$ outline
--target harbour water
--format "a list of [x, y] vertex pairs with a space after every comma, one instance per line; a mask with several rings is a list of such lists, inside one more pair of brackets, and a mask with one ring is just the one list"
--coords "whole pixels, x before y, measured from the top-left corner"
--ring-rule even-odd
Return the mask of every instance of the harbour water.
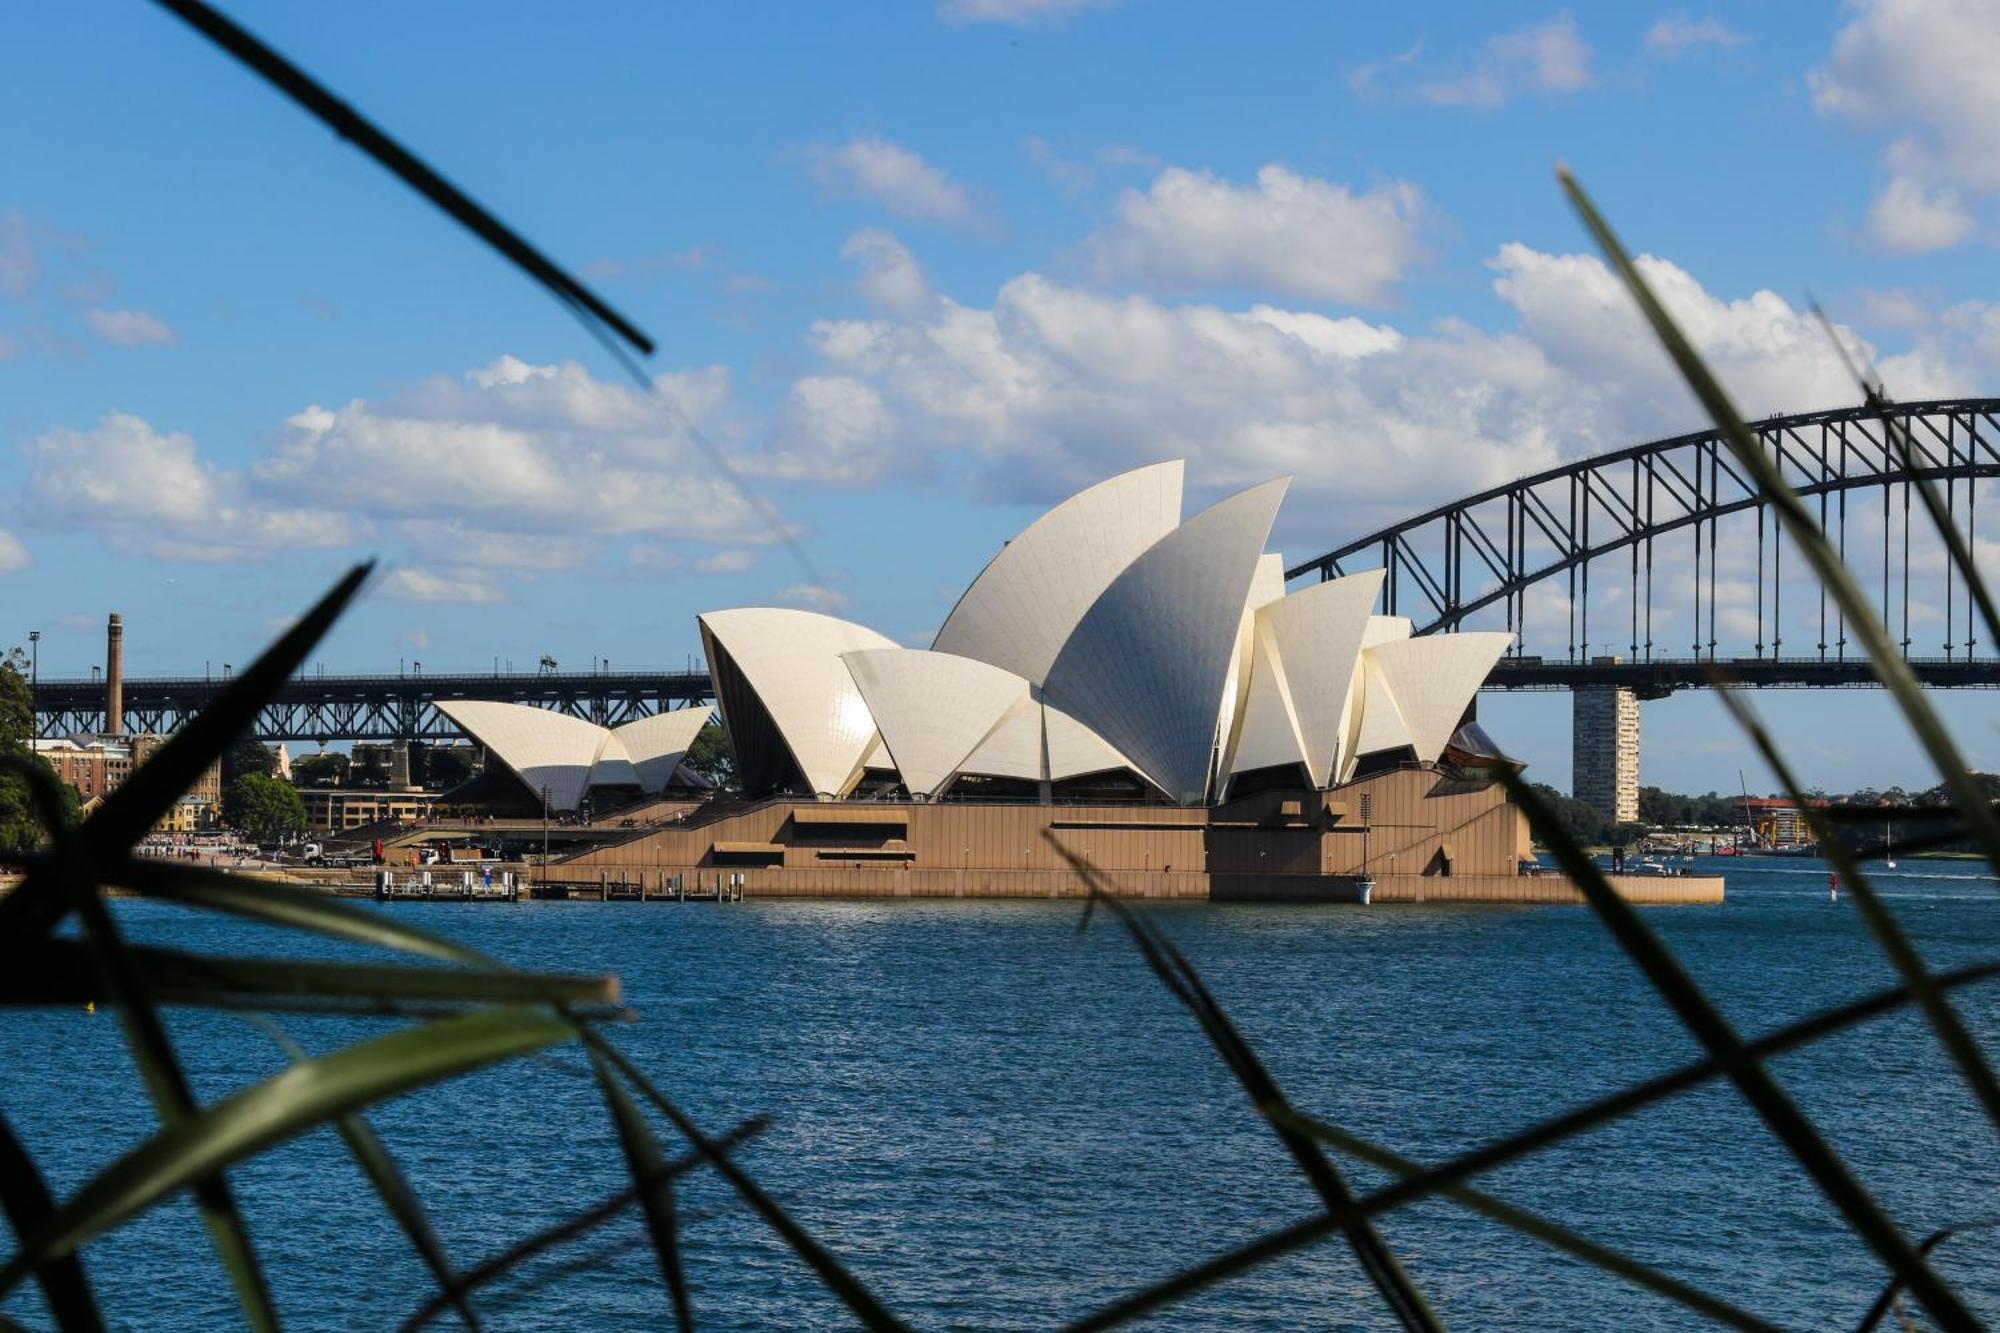
[[[1045, 1328], [1315, 1209], [1315, 1199], [1194, 1028], [1106, 919], [1079, 936], [1075, 906], [1028, 902], [750, 902], [732, 906], [548, 903], [387, 907], [523, 965], [618, 972], [638, 1018], [615, 1034], [624, 1048], [713, 1130], [763, 1112], [774, 1126], [741, 1154], [746, 1167], [903, 1316], [923, 1328]], [[1154, 909], [1300, 1107], [1421, 1160], [1436, 1160], [1698, 1054], [1585, 908], [1188, 906]], [[1481, 1185], [1791, 1328], [1851, 1328], [1881, 1286], [1882, 1272], [1729, 1090], [1710, 1086], [1481, 1180]], [[556, 1054], [418, 1093], [372, 1113], [462, 1265], [617, 1190], [625, 1177], [595, 1089], [572, 1054]], [[2000, 1214], [2000, 1144], [1917, 1020], [1901, 1014], [1781, 1059], [1779, 1076], [1911, 1233]], [[1744, 1032], [1759, 1032], [1891, 981], [1849, 902], [1829, 903], [1821, 865], [1749, 859], [1711, 864], [1730, 880], [1725, 907], [1648, 909], [1648, 917]], [[292, 1327], [391, 1328], [427, 1297], [427, 1279], [329, 1132], [286, 1146], [232, 1175]], [[1449, 1325], [1467, 1328], [1682, 1329], [1697, 1319], [1440, 1201], [1387, 1216], [1381, 1230]], [[0, 1026], [0, 1106], [64, 1193], [150, 1126], [111, 1014], [15, 1014]], [[696, 1312], [704, 1328], [844, 1327], [843, 1313], [760, 1223], [708, 1177], [682, 1192]], [[191, 1207], [179, 1201], [92, 1245], [86, 1258], [115, 1326], [156, 1331], [229, 1327], [230, 1296]], [[652, 1257], [630, 1220], [492, 1290], [490, 1328], [616, 1328], [666, 1323]], [[1386, 1327], [1347, 1249], [1336, 1239], [1236, 1279], [1155, 1320], [1158, 1328]], [[1970, 863], [1908, 861], [1880, 882], [1935, 967], [2000, 955], [2000, 884]], [[268, 1038], [240, 1018], [192, 1013], [173, 1024], [200, 1093], [211, 1098], [280, 1066]], [[202, 949], [269, 951], [275, 935], [146, 903], [119, 909], [135, 938]], [[1984, 1317], [2000, 1320], [2000, 1232], [1954, 1239], [1936, 1260]], [[2000, 991], [1961, 991], [1960, 1009], [1991, 1050], [2000, 1050]], [[290, 1020], [297, 1039], [321, 1049], [382, 1026], [371, 1020]], [[3, 1307], [33, 1327], [47, 1323], [31, 1293]]]

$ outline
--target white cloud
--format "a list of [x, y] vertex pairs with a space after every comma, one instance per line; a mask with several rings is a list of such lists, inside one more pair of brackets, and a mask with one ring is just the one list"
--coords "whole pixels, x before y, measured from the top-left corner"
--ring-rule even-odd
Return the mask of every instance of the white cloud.
[[252, 493], [242, 473], [210, 466], [199, 457], [195, 441], [185, 433], [159, 431], [136, 415], [112, 410], [88, 431], [57, 427], [36, 437], [24, 447], [30, 470], [23, 496], [34, 521], [100, 528], [113, 534], [123, 545], [167, 559], [209, 562], [250, 558], [272, 548], [330, 548], [352, 542], [365, 526], [314, 504], [298, 506], [272, 505]]
[[496, 531], [474, 528], [458, 519], [406, 519], [399, 525], [410, 551], [422, 560], [481, 568], [536, 572], [572, 569], [585, 563], [593, 553], [593, 543], [587, 536]]
[[[1047, 501], [1141, 462], [1184, 456], [1207, 493], [1285, 473], [1297, 477], [1286, 516], [1295, 545], [1327, 540], [1326, 513], [1353, 532], [1555, 463], [1699, 426], [1700, 411], [1601, 260], [1506, 245], [1491, 258], [1495, 293], [1515, 313], [1512, 327], [1488, 333], [1450, 320], [1411, 334], [1384, 324], [1262, 305], [1243, 310], [1104, 294], [1027, 272], [1004, 283], [986, 309], [940, 297], [920, 316], [820, 322], [811, 331], [818, 367], [800, 383], [865, 410], [800, 412], [790, 421], [786, 456], [798, 474], [837, 458], [848, 482], [932, 473], [948, 450], [984, 493], [1024, 502]], [[1756, 414], [1853, 402], [1856, 393], [1812, 317], [1769, 291], [1724, 300], [1672, 263], [1647, 257], [1641, 265], [1747, 409]], [[1891, 392], [1912, 398], [1963, 391], [1974, 379], [1962, 354], [1985, 326], [1968, 310], [1952, 340], [1881, 361]]]
[[494, 604], [505, 600], [504, 594], [485, 572], [470, 569], [434, 570], [406, 565], [393, 568], [380, 580], [379, 589], [383, 595], [395, 601], [418, 604], [458, 603], [467, 604]]
[[973, 220], [974, 211], [968, 190], [914, 151], [878, 136], [857, 137], [840, 146], [817, 146], [807, 149], [804, 157], [813, 180], [829, 195], [863, 199], [877, 203], [896, 216], [919, 221], [964, 222]]
[[696, 560], [694, 567], [698, 572], [715, 575], [725, 575], [746, 572], [756, 563], [757, 554], [748, 548], [730, 548]]
[[1860, 304], [1868, 323], [1874, 327], [1903, 331], [1927, 328], [1934, 322], [1933, 306], [1906, 289], [1892, 288], [1884, 290], [1868, 290], [1860, 293]]
[[1555, 96], [1572, 94], [1592, 86], [1591, 53], [1571, 16], [1564, 12], [1551, 20], [1490, 38], [1469, 66], [1445, 77], [1412, 82], [1419, 47], [1387, 60], [1358, 67], [1350, 77], [1350, 88], [1362, 98], [1388, 97], [1444, 107], [1495, 109], [1524, 94]]
[[791, 481], [822, 482], [853, 486], [870, 484], [893, 472], [923, 470], [917, 458], [895, 440], [890, 411], [877, 387], [849, 375], [809, 375], [794, 382], [778, 412], [771, 441], [764, 453], [745, 459], [747, 473]]
[[868, 227], [851, 235], [841, 250], [842, 258], [857, 264], [863, 272], [856, 285], [866, 300], [872, 305], [904, 315], [919, 314], [932, 299], [928, 285], [913, 255], [901, 241], [886, 230]]
[[217, 467], [204, 460], [190, 435], [157, 430], [138, 416], [113, 411], [89, 430], [51, 429], [27, 444], [26, 512], [38, 520], [92, 526], [115, 534], [122, 545], [178, 560], [238, 560], [275, 548], [346, 546], [389, 522], [418, 568], [486, 568], [528, 573], [581, 566], [612, 537], [639, 534], [741, 545], [771, 540], [769, 527], [694, 443], [688, 420], [713, 430], [727, 448], [740, 434], [726, 369], [712, 367], [662, 374], [654, 397], [592, 376], [575, 364], [535, 365], [504, 356], [461, 377], [435, 377], [389, 399], [303, 408], [284, 423], [266, 451], [242, 468]]
[[1850, 20], [1837, 34], [1827, 63], [1807, 75], [1815, 106], [1823, 114], [1896, 135], [1882, 153], [1888, 179], [1869, 214], [1870, 235], [1886, 248], [1909, 251], [1945, 248], [1966, 241], [1977, 228], [1964, 200], [2000, 191], [2000, 82], [1991, 72], [2000, 62], [2000, 29], [1988, 0], [1856, 0]]
[[164, 321], [151, 313], [139, 310], [92, 308], [85, 313], [85, 322], [92, 332], [101, 340], [120, 346], [131, 347], [171, 345], [177, 339], [174, 330]]
[[839, 591], [820, 584], [802, 583], [785, 588], [776, 595], [778, 601], [784, 604], [831, 614], [845, 610], [849, 604], [849, 598]]
[[91, 431], [56, 428], [37, 437], [25, 447], [31, 469], [27, 494], [38, 516], [67, 521], [100, 520], [181, 526], [201, 524], [220, 506], [219, 486], [211, 470], [197, 458], [195, 440], [182, 432], [160, 433], [142, 418], [114, 410], [105, 414]]
[[24, 299], [40, 273], [41, 267], [29, 221], [24, 214], [16, 210], [0, 211], [0, 293], [17, 300]]
[[1136, 171], [1155, 171], [1162, 165], [1157, 155], [1125, 144], [1106, 144], [1087, 157], [1067, 157], [1047, 140], [1037, 135], [1029, 135], [1022, 140], [1022, 147], [1030, 162], [1043, 172], [1051, 182], [1068, 193], [1089, 189], [1104, 175]]
[[938, 13], [948, 21], [967, 24], [989, 22], [1019, 25], [1053, 19], [1070, 13], [1108, 5], [1115, 0], [939, 0]]
[[724, 576], [746, 572], [758, 562], [757, 552], [747, 548], [728, 548], [709, 555], [691, 559], [684, 551], [656, 543], [641, 542], [632, 544], [626, 551], [626, 572], [632, 575], [658, 577], [679, 576], [690, 571], [701, 575]]
[[[519, 535], [522, 539], [655, 533], [687, 539], [754, 541], [766, 536], [761, 520], [703, 457], [676, 412], [626, 386], [597, 379], [574, 363], [538, 366], [504, 357], [461, 378], [435, 377], [398, 398], [381, 402], [356, 399], [335, 410], [313, 405], [292, 417], [273, 450], [250, 468], [260, 488], [273, 496], [306, 498], [374, 518], [452, 517], [477, 532]], [[689, 419], [712, 425], [727, 415], [727, 372], [716, 369], [659, 377], [658, 392]]]
[[1144, 192], [1125, 190], [1118, 203], [1114, 221], [1091, 238], [1089, 247], [1102, 277], [1139, 280], [1176, 291], [1235, 284], [1316, 300], [1375, 305], [1388, 301], [1393, 287], [1423, 252], [1419, 234], [1426, 212], [1420, 192], [1407, 182], [1389, 181], [1357, 194], [1345, 185], [1297, 174], [1275, 163], [1261, 168], [1254, 184], [1237, 185], [1208, 173], [1169, 167]]
[[15, 536], [0, 528], [0, 576], [11, 574], [27, 567], [31, 562], [30, 557], [24, 545]]
[[1921, 253], [1954, 247], [1969, 237], [1977, 224], [1957, 191], [1948, 187], [1929, 189], [1908, 177], [1893, 176], [1870, 204], [1867, 216], [1867, 233], [1884, 248], [1901, 253]]
[[1650, 53], [1665, 59], [1673, 59], [1699, 49], [1732, 49], [1744, 45], [1749, 38], [1709, 15], [1695, 20], [1683, 12], [1661, 18], [1654, 23], [1646, 35], [1645, 46]]

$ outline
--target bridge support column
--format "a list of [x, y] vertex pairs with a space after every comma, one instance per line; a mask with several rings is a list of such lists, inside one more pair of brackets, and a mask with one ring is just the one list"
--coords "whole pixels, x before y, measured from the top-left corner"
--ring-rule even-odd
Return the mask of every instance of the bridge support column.
[[[1573, 689], [1572, 795], [1593, 807], [1613, 823], [1635, 822], [1638, 817], [1639, 760], [1640, 750], [1639, 701], [1633, 689], [1594, 687]], [[1614, 665], [1618, 658], [1598, 658], [1593, 665]]]

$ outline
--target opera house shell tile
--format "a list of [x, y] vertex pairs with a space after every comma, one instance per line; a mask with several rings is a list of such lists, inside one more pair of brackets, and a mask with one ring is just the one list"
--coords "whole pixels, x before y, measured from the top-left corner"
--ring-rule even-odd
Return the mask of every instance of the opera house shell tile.
[[[1054, 508], [1000, 550], [959, 600], [929, 650], [906, 648], [865, 627], [818, 613], [767, 607], [711, 612], [699, 618], [715, 690], [746, 796], [896, 794], [916, 799], [1063, 799], [1064, 784], [1124, 782], [1132, 797], [1192, 806], [1226, 800], [1239, 785], [1331, 788], [1385, 763], [1436, 763], [1511, 636], [1491, 632], [1412, 636], [1409, 620], [1372, 614], [1384, 577], [1379, 569], [1285, 592], [1281, 559], [1265, 550], [1288, 481], [1266, 481], [1181, 521], [1182, 464], [1144, 467], [1089, 488]], [[577, 732], [562, 755], [570, 768], [601, 763]], [[657, 778], [633, 755], [642, 785]]]

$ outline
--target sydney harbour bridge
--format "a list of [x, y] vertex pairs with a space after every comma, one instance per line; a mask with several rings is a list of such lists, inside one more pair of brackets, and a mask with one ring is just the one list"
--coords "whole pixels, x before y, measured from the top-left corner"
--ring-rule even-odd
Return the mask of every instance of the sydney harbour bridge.
[[[1786, 549], [1775, 518], [1718, 433], [1709, 430], [1641, 444], [1556, 467], [1437, 508], [1344, 544], [1286, 571], [1289, 580], [1329, 579], [1371, 568], [1387, 569], [1380, 611], [1413, 619], [1415, 632], [1498, 627], [1518, 636], [1487, 682], [1488, 689], [1628, 690], [1645, 699], [1729, 679], [1753, 687], [1867, 687], [1876, 682], [1837, 608]], [[1879, 602], [1878, 611], [1921, 681], [1936, 687], [2000, 688], [2000, 644], [1982, 642], [1973, 602], [1913, 496], [1919, 481], [1932, 483], [1970, 548], [1979, 549], [1979, 482], [2000, 476], [2000, 397], [1900, 404], [1886, 409], [1900, 442], [1878, 409], [1855, 408], [1767, 418], [1752, 425], [1758, 439]], [[298, 676], [260, 713], [256, 732], [265, 741], [443, 740], [459, 734], [433, 704], [442, 698], [496, 699], [539, 705], [609, 725], [709, 699], [708, 675], [690, 668], [575, 672]], [[127, 731], [169, 731], [215, 696], [224, 678], [136, 678], [123, 681], [123, 722]], [[44, 736], [105, 730], [105, 688], [92, 680], [38, 680], [35, 703]]]

